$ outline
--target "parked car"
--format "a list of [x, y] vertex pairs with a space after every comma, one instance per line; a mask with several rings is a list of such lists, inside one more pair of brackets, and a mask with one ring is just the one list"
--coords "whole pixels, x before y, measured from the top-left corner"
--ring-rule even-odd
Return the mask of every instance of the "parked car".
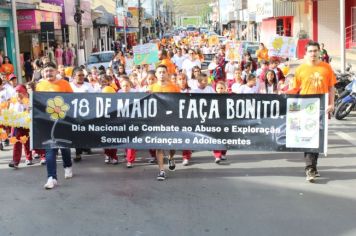
[[206, 27], [200, 27], [199, 29], [200, 33], [204, 33], [205, 34], [209, 32], [208, 28]]
[[188, 25], [186, 29], [186, 31], [190, 32], [194, 32], [198, 30], [197, 29], [196, 27], [192, 25]]
[[94, 66], [97, 68], [99, 68], [101, 66], [105, 66], [103, 67], [108, 68], [110, 62], [113, 58], [115, 54], [115, 52], [113, 51], [104, 51], [100, 52], [92, 53], [89, 57], [86, 64], [86, 66], [90, 71]]

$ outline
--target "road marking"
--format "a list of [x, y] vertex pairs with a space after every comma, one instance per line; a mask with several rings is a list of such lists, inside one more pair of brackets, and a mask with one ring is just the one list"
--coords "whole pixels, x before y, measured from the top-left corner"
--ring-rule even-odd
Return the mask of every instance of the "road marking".
[[352, 139], [354, 138], [349, 135], [349, 134], [339, 131], [334, 133], [351, 144], [355, 146], [356, 146], [356, 140]]

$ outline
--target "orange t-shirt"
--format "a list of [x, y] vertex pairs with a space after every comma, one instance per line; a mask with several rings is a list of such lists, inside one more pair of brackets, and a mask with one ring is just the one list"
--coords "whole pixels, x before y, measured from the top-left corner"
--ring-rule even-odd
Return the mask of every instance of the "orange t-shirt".
[[166, 66], [168, 71], [167, 70], [168, 74], [170, 74], [171, 75], [175, 73], [175, 66], [174, 64], [170, 59], [166, 58], [167, 59], [163, 59], [160, 64], [163, 65], [165, 65]]
[[36, 91], [41, 92], [66, 92], [70, 93], [73, 92], [73, 91], [70, 85], [66, 80], [61, 79], [59, 80], [55, 80], [54, 82], [50, 82], [46, 80], [41, 80], [36, 86]]
[[256, 55], [258, 59], [258, 63], [259, 62], [262, 60], [266, 60], [267, 62], [269, 58], [268, 55], [268, 49], [266, 48], [264, 49], [260, 49], [256, 51]]
[[177, 85], [170, 82], [167, 85], [163, 86], [162, 86], [157, 83], [154, 84], [149, 86], [148, 89], [150, 92], [157, 93], [171, 93], [169, 92], [176, 93], [180, 93], [180, 89]]
[[312, 66], [313, 65], [304, 64], [300, 65], [296, 70], [295, 74], [295, 78], [293, 84], [293, 89], [300, 89], [300, 94], [324, 94], [328, 93], [330, 88], [334, 86], [337, 81], [334, 73], [331, 67], [328, 63], [324, 62], [319, 62], [318, 65]]

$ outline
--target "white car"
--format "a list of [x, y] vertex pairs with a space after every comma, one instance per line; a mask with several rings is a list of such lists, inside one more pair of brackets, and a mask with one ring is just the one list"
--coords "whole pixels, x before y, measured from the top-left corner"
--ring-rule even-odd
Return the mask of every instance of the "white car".
[[115, 54], [115, 52], [113, 51], [103, 51], [101, 52], [92, 53], [89, 57], [86, 64], [87, 69], [91, 70], [94, 66], [99, 69], [100, 66], [104, 66], [106, 70], [109, 66], [110, 61], [114, 58]]

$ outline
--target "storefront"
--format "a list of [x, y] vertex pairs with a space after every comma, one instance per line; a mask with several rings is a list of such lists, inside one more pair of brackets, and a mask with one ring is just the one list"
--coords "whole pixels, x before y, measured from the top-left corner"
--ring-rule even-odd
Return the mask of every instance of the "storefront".
[[8, 56], [10, 59], [14, 67], [16, 73], [17, 67], [17, 63], [15, 59], [15, 42], [13, 28], [13, 23], [12, 18], [11, 9], [7, 8], [4, 8], [0, 7], [0, 50], [3, 51], [4, 55]]
[[[126, 28], [126, 34], [127, 48], [130, 49], [134, 46], [138, 44], [138, 32], [139, 32], [138, 28]], [[124, 28], [116, 28], [116, 36], [119, 41], [124, 44], [125, 39], [123, 38], [125, 37]]]
[[112, 50], [111, 46], [113, 42], [114, 40], [115, 42], [115, 28], [116, 28], [114, 19], [114, 15], [106, 10], [102, 5], [94, 9], [97, 12], [101, 12], [101, 16], [97, 18], [93, 21], [93, 38], [95, 43], [94, 44], [99, 51], [105, 51]]
[[60, 14], [56, 12], [52, 12], [39, 10], [17, 10], [17, 19], [19, 35], [20, 47], [20, 52], [26, 54], [24, 55], [29, 55], [33, 58], [38, 58], [45, 46], [49, 45], [50, 47], [54, 47], [55, 41], [41, 41], [40, 35], [41, 31], [41, 22], [54, 22], [55, 36], [60, 37], [61, 33]]
[[[282, 1], [270, 0], [261, 0], [257, 3], [256, 10], [256, 21], [259, 25], [261, 30], [261, 40], [264, 41], [268, 40], [272, 35], [279, 35], [283, 36], [292, 37], [297, 36], [298, 32], [295, 30], [303, 28], [304, 23], [302, 17], [307, 19], [304, 8], [305, 7], [303, 2]], [[297, 26], [294, 24], [297, 22]]]

